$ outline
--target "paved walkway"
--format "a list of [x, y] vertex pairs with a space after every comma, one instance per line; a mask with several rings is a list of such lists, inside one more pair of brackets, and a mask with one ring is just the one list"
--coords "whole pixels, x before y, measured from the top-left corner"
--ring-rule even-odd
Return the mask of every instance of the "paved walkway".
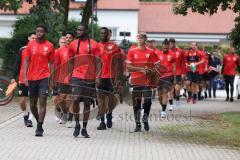
[[[196, 105], [189, 105], [184, 103], [181, 108], [173, 113], [172, 116], [175, 115], [175, 119], [171, 118], [163, 120], [159, 120], [158, 115], [159, 106], [157, 102], [153, 102], [153, 107], [151, 112], [152, 118], [149, 132], [133, 133], [134, 125], [132, 112], [132, 108], [125, 104], [119, 106], [116, 110], [114, 116], [114, 127], [105, 131], [97, 131], [96, 128], [100, 121], [93, 119], [89, 122], [88, 131], [91, 137], [90, 139], [85, 139], [80, 136], [79, 138], [72, 138], [73, 129], [68, 129], [56, 123], [54, 119], [53, 109], [49, 107], [46, 117], [44, 128], [45, 132], [44, 137], [38, 138], [34, 136], [35, 128], [26, 128], [23, 124], [23, 120], [15, 103], [10, 104], [8, 107], [0, 107], [1, 116], [0, 121], [0, 160], [80, 160], [136, 160], [158, 160], [162, 159], [167, 160], [240, 160], [240, 151], [229, 149], [223, 146], [210, 146], [206, 144], [188, 143], [180, 139], [176, 141], [172, 141], [161, 128], [169, 124], [176, 124], [176, 126], [188, 123], [194, 123], [198, 120], [193, 117], [203, 114], [227, 111], [240, 111], [240, 102], [228, 103], [221, 100], [210, 101], [201, 102]], [[176, 119], [176, 115], [185, 115], [181, 118]], [[191, 111], [192, 118], [189, 117]], [[33, 126], [36, 126], [35, 121]]]

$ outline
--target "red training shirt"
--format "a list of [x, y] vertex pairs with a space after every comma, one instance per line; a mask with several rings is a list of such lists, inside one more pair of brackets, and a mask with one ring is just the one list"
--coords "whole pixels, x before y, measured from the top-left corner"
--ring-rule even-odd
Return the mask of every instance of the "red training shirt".
[[115, 43], [111, 42], [103, 43], [105, 42], [99, 42], [99, 46], [101, 51], [101, 63], [102, 61], [101, 77], [99, 78], [115, 78], [116, 71], [115, 64], [118, 59], [119, 61], [122, 56], [120, 55], [122, 54], [120, 49], [119, 48]]
[[[143, 50], [137, 47], [133, 48], [128, 51], [127, 59], [126, 62], [129, 63], [134, 66], [139, 67], [148, 67], [152, 68], [154, 63], [156, 63], [158, 60], [156, 53], [151, 49], [147, 47]], [[131, 83], [132, 85], [143, 86], [149, 86], [150, 84], [150, 78], [145, 75], [144, 73], [136, 71], [132, 72], [131, 73]]]
[[175, 48], [170, 50], [174, 53], [175, 57], [176, 69], [175, 75], [180, 76], [185, 73], [185, 69], [184, 58], [184, 51], [183, 53], [182, 49], [178, 48]]
[[24, 75], [24, 64], [26, 56], [26, 49], [25, 47], [22, 51], [21, 56], [21, 63], [19, 75], [19, 83], [24, 83], [24, 77], [23, 79]]
[[157, 54], [160, 64], [161, 65], [166, 68], [166, 70], [163, 74], [162, 77], [169, 77], [174, 75], [173, 69], [174, 69], [173, 65], [175, 62], [175, 56], [174, 52], [173, 52], [169, 50], [168, 51], [167, 53], [163, 53], [163, 51], [159, 50], [158, 49]]
[[240, 61], [238, 56], [237, 54], [233, 54], [229, 53], [225, 55], [224, 54], [223, 63], [224, 66], [223, 75], [234, 76], [236, 75], [236, 68], [239, 64], [240, 66]]
[[49, 78], [50, 74], [50, 70], [49, 65], [50, 62], [53, 62], [54, 58], [55, 52], [53, 44], [46, 40], [45, 41], [40, 43], [35, 40], [29, 42], [26, 50], [26, 59], [29, 59], [29, 65], [27, 75], [27, 79], [32, 81], [39, 80], [46, 78]]
[[55, 51], [54, 65], [55, 67], [55, 82], [68, 84], [69, 82], [69, 75], [68, 68], [69, 70], [68, 66], [69, 58], [69, 50], [67, 46], [63, 46], [59, 48]]
[[[81, 79], [85, 79], [92, 80], [96, 79], [96, 58], [100, 57], [100, 49], [98, 43], [91, 39], [89, 41], [88, 39], [84, 40], [80, 40], [80, 45], [78, 54], [77, 52], [77, 48], [79, 39], [75, 39], [69, 46], [69, 57], [72, 58], [74, 57], [74, 67], [72, 77]], [[89, 43], [90, 41], [90, 45]]]
[[[196, 50], [190, 50], [186, 51], [184, 55], [185, 67], [187, 72], [191, 72], [191, 69], [185, 65], [189, 64], [188, 65], [192, 63], [196, 63], [201, 61], [205, 58], [204, 57], [203, 53]], [[198, 73], [200, 72], [198, 71], [202, 69], [199, 69], [199, 66], [198, 64], [196, 71]], [[199, 59], [197, 60], [191, 61], [192, 58], [192, 60], [196, 58], [197, 58]]]

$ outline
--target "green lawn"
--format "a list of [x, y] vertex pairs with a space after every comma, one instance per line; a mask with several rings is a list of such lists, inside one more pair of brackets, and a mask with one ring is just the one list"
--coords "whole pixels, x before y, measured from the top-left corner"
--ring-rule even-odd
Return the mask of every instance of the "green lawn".
[[173, 139], [177, 140], [181, 140], [194, 143], [199, 143], [211, 145], [217, 145], [229, 147], [237, 149], [240, 149], [240, 112], [236, 113], [222, 113], [217, 115], [211, 120], [202, 120], [198, 123], [182, 125], [170, 125], [161, 127], [160, 130], [165, 132], [167, 133], [166, 135]]

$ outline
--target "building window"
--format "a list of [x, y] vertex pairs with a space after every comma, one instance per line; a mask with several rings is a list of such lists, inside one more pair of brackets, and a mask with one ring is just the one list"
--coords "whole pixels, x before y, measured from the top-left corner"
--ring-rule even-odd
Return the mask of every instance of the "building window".
[[115, 40], [117, 39], [117, 28], [111, 27], [108, 28], [111, 29], [112, 33], [112, 38], [110, 39]]
[[71, 1], [80, 2], [86, 2], [88, 0], [73, 0]]

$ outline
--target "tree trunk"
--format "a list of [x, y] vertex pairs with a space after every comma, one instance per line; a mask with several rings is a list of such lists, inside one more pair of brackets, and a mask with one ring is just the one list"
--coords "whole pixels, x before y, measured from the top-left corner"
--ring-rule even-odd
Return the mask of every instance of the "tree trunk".
[[[87, 0], [86, 4], [83, 11], [82, 19], [81, 23], [85, 25], [83, 26], [88, 26], [89, 22], [90, 17], [91, 19], [92, 13], [92, 0]], [[97, 2], [97, 0], [93, 0], [94, 5], [93, 3], [94, 7]]]
[[64, 23], [63, 21], [64, 25], [64, 31], [63, 31], [65, 35], [67, 33], [68, 23], [69, 8], [70, 2], [69, 0], [65, 0], [64, 9], [65, 7], [64, 14]]

